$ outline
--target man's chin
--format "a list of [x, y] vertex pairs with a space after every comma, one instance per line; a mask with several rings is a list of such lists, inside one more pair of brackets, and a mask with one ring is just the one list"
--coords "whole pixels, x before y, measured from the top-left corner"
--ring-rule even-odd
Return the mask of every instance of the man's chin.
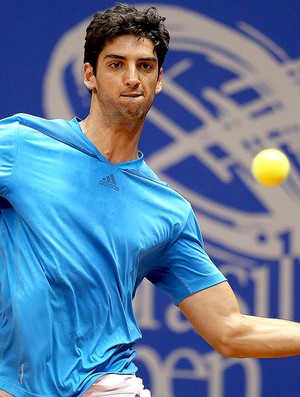
[[141, 107], [128, 107], [121, 112], [123, 117], [131, 119], [135, 119], [139, 120], [145, 118], [148, 112], [146, 109], [142, 109]]

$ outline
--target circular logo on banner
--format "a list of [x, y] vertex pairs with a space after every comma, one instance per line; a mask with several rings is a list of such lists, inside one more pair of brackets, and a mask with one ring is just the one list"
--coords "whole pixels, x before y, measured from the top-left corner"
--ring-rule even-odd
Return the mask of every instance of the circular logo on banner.
[[[217, 256], [240, 254], [244, 256], [273, 260], [283, 257], [296, 258], [295, 241], [299, 241], [299, 223], [296, 215], [299, 211], [300, 191], [300, 119], [298, 106], [300, 93], [300, 62], [291, 60], [286, 52], [253, 27], [241, 22], [233, 29], [198, 13], [174, 6], [156, 5], [162, 15], [166, 15], [168, 27], [171, 33], [171, 45], [164, 69], [163, 92], [157, 96], [153, 107], [148, 115], [142, 142], [148, 163], [160, 176], [189, 200], [198, 216], [205, 238]], [[46, 117], [70, 117], [81, 112], [87, 113], [90, 97], [82, 81], [82, 65], [85, 30], [89, 22], [88, 18], [63, 36], [53, 52], [45, 78], [44, 93], [44, 108]], [[291, 171], [287, 180], [277, 188], [267, 188], [257, 183], [250, 172], [252, 159], [261, 150], [270, 147], [280, 149], [287, 154], [291, 162]]]

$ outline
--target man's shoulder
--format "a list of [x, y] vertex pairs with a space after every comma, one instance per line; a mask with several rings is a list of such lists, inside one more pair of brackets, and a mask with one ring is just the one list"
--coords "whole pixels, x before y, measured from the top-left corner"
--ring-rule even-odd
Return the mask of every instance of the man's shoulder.
[[33, 115], [24, 113], [18, 113], [11, 117], [12, 121], [16, 121], [21, 125], [43, 132], [44, 129], [68, 128], [70, 128], [69, 121], [64, 119], [48, 119]]
[[166, 183], [161, 180], [161, 179], [154, 171], [149, 165], [145, 159], [143, 154], [142, 153], [141, 160], [143, 161], [139, 161], [138, 166], [136, 169], [136, 172], [139, 173], [145, 177], [147, 177], [156, 181]]
[[19, 113], [0, 121], [0, 128], [9, 133], [18, 129], [20, 133], [18, 137], [25, 137], [29, 134], [32, 138], [32, 134], [40, 133], [55, 140], [73, 147], [90, 155], [94, 155], [88, 144], [83, 140], [80, 133], [81, 129], [78, 122], [80, 120], [74, 117], [72, 120], [60, 119], [48, 119], [24, 113]]
[[68, 130], [72, 129], [69, 121], [64, 119], [54, 119], [52, 120], [33, 115], [24, 113], [17, 113], [1, 120], [0, 119], [0, 123], [3, 128], [6, 129], [18, 127], [26, 127], [32, 130], [43, 132], [48, 131], [62, 130]]
[[155, 194], [159, 194], [165, 197], [168, 201], [172, 202], [176, 202], [176, 205], [180, 205], [186, 207], [187, 211], [189, 212], [191, 206], [189, 201], [179, 192], [171, 185], [157, 174], [147, 162], [144, 158], [143, 158], [138, 169], [134, 171], [141, 175], [140, 176], [149, 180], [152, 181], [152, 186], [155, 192]]

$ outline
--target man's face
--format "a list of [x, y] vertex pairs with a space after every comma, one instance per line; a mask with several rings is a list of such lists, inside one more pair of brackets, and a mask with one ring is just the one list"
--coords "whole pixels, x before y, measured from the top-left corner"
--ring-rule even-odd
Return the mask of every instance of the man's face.
[[85, 63], [85, 83], [88, 88], [92, 90], [92, 95], [95, 96], [92, 100], [92, 106], [103, 115], [106, 117], [114, 117], [117, 121], [125, 118], [133, 120], [140, 120], [144, 118], [152, 105], [155, 95], [161, 91], [162, 69], [159, 73], [157, 58], [153, 44], [149, 39], [139, 39], [131, 35], [117, 37], [112, 42], [108, 42], [100, 54], [98, 58], [96, 73], [93, 72], [91, 65]]

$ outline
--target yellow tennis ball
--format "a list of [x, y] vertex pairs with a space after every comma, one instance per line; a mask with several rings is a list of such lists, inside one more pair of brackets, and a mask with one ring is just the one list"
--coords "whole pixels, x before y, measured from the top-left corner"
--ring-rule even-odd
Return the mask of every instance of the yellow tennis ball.
[[270, 148], [263, 150], [256, 155], [253, 160], [252, 165], [252, 172], [256, 180], [262, 184], [268, 186], [274, 186], [278, 185], [284, 181], [288, 175], [290, 170], [290, 163], [287, 157], [284, 153], [279, 150]]

